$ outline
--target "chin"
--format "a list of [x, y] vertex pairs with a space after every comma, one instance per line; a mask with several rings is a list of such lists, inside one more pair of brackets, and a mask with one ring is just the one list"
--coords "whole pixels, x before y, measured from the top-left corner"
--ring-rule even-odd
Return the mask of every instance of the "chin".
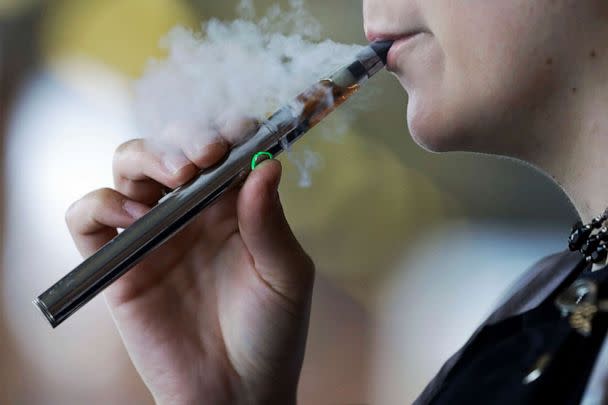
[[413, 96], [409, 98], [407, 112], [407, 120], [409, 131], [414, 141], [421, 147], [429, 152], [440, 153], [454, 151], [460, 151], [472, 149], [466, 140], [468, 137], [463, 135], [463, 131], [459, 131], [457, 125], [449, 120], [446, 113], [440, 108], [428, 106], [418, 102]]

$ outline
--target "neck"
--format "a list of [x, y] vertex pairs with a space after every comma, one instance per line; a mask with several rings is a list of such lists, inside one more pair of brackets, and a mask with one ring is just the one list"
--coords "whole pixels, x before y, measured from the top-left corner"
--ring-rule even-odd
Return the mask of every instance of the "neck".
[[535, 165], [552, 177], [564, 190], [572, 202], [583, 222], [587, 222], [604, 211], [608, 206], [608, 75], [608, 48], [600, 50], [589, 51], [589, 63], [586, 69], [585, 80], [564, 84], [563, 92], [555, 97], [551, 113], [545, 115], [544, 123], [533, 132], [538, 134], [536, 145], [542, 145], [542, 150], [528, 151], [528, 155], [523, 159]]

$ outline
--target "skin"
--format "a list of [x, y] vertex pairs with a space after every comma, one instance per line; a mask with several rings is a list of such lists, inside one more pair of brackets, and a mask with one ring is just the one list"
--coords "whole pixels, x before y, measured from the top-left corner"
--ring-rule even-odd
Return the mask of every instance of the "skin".
[[[125, 345], [136, 368], [158, 404], [196, 404], [201, 402], [217, 404], [294, 403], [307, 333], [315, 266], [294, 237], [284, 217], [277, 190], [281, 173], [281, 164], [273, 159], [259, 165], [240, 190], [233, 191], [207, 210], [175, 237], [152, 254], [106, 290], [105, 297]], [[209, 167], [226, 153], [228, 146], [223, 142], [195, 150], [185, 148], [165, 158], [142, 140], [133, 140], [119, 147], [113, 161], [116, 189], [105, 189], [94, 191], [72, 205], [65, 217], [79, 251], [87, 257], [116, 235], [116, 228], [125, 228], [147, 212], [160, 197], [163, 187], [177, 187], [193, 177], [199, 169]]]
[[[608, 166], [605, 154], [608, 144], [608, 3], [604, 0], [504, 0], [364, 0], [365, 29], [369, 39], [394, 38], [413, 29], [423, 32], [394, 54], [391, 69], [409, 95], [408, 124], [414, 139], [423, 147], [434, 152], [469, 151], [513, 157], [535, 165], [563, 187], [584, 220], [602, 212], [608, 203], [608, 187], [604, 187]], [[158, 403], [294, 403], [306, 337], [314, 272], [312, 261], [300, 247], [286, 223], [276, 191], [281, 171], [278, 161], [267, 161], [254, 171], [241, 189], [224, 198], [176, 237], [108, 289], [105, 296], [132, 360]], [[192, 151], [185, 147], [169, 161], [140, 141], [132, 141], [118, 149], [114, 165], [116, 190], [97, 190], [75, 203], [67, 213], [67, 223], [82, 254], [88, 256], [150, 208], [160, 196], [162, 186], [175, 187], [191, 178], [198, 168], [209, 167], [227, 151], [226, 143]]]
[[398, 51], [390, 68], [409, 95], [407, 114], [410, 133], [421, 146], [433, 152], [464, 151], [495, 154], [520, 159], [538, 168], [562, 186], [584, 220], [601, 213], [608, 204], [608, 190], [602, 185], [607, 168], [605, 153], [608, 141], [608, 3], [602, 0], [543, 0], [531, 2], [526, 0], [488, 1], [470, 0], [364, 0], [365, 31], [369, 39], [393, 38], [411, 30], [423, 32]]

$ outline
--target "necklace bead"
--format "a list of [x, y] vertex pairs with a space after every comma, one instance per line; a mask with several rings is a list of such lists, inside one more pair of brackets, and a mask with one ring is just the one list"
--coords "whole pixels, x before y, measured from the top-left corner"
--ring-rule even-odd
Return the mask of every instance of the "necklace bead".
[[588, 225], [586, 226], [578, 227], [573, 230], [570, 236], [569, 241], [569, 247], [571, 251], [580, 250], [583, 246], [591, 233], [591, 229]]
[[579, 251], [585, 258], [587, 262], [597, 263], [604, 262], [608, 257], [608, 227], [604, 225], [608, 218], [608, 208], [603, 214], [592, 219], [590, 223], [584, 225], [581, 221], [577, 221], [572, 227], [571, 233], [568, 239], [568, 246], [570, 251]]
[[601, 245], [597, 247], [595, 251], [591, 253], [590, 257], [591, 259], [590, 261], [594, 263], [599, 263], [605, 261], [608, 256], [608, 250], [605, 245]]

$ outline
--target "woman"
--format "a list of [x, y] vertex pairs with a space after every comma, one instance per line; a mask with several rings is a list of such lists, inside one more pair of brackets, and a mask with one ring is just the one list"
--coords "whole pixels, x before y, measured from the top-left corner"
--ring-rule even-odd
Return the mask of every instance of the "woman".
[[[430, 151], [474, 151], [518, 158], [535, 166], [557, 181], [571, 198], [584, 223], [601, 214], [608, 204], [608, 190], [601, 187], [608, 165], [603, 162], [608, 130], [608, 4], [603, 0], [508, 0], [497, 2], [462, 0], [366, 0], [363, 5], [368, 39], [398, 39], [389, 56], [389, 67], [409, 94], [408, 115], [409, 129], [419, 144]], [[253, 172], [241, 190], [233, 192], [107, 290], [106, 297], [131, 358], [158, 403], [293, 403], [305, 344], [314, 272], [313, 262], [298, 244], [283, 216], [277, 190], [282, 168], [277, 161], [266, 161]], [[453, 357], [419, 399], [419, 403], [532, 403], [544, 398], [563, 403], [577, 403], [583, 398], [594, 403], [601, 402], [601, 382], [607, 376], [599, 358], [607, 323], [601, 310], [597, 316], [565, 304], [563, 293], [583, 272], [603, 294], [603, 271], [593, 272], [581, 254], [565, 252], [546, 259], [537, 264], [463, 350]], [[225, 154], [228, 146], [221, 142], [200, 150], [185, 149], [165, 162], [140, 140], [130, 141], [118, 149], [114, 163], [116, 190], [96, 190], [73, 205], [67, 213], [67, 222], [82, 255], [89, 255], [151, 208], [165, 187], [176, 187], [191, 178], [198, 169], [210, 166]], [[579, 230], [583, 237], [572, 238], [575, 251], [581, 242], [600, 227]], [[596, 248], [593, 252], [597, 270], [605, 259]], [[563, 304], [564, 318], [555, 311], [554, 302]], [[574, 301], [589, 302], [591, 291]]]

